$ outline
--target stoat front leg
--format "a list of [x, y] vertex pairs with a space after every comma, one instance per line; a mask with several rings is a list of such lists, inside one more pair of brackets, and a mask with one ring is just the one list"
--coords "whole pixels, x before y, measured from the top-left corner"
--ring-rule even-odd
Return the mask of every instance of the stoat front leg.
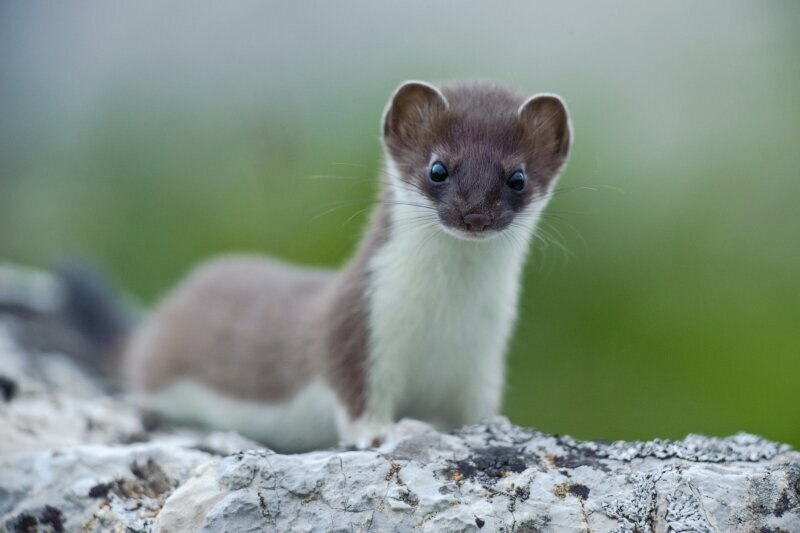
[[365, 415], [355, 420], [349, 420], [340, 425], [340, 437], [343, 443], [348, 446], [355, 446], [357, 449], [362, 450], [379, 447], [385, 440], [393, 421], [384, 417], [378, 417]]
[[360, 415], [354, 418], [349, 415], [343, 408], [338, 417], [338, 426], [340, 441], [347, 446], [354, 446], [361, 450], [378, 447], [385, 441], [389, 431], [394, 422], [395, 402], [386, 392], [382, 394], [369, 394], [365, 409]]

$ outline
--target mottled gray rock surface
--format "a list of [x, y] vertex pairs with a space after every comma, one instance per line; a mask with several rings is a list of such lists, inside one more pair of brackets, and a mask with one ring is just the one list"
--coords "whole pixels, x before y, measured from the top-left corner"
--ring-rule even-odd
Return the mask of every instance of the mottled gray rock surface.
[[0, 323], [0, 530], [17, 531], [407, 531], [729, 531], [800, 532], [800, 455], [788, 447], [743, 434], [723, 439], [690, 436], [681, 441], [596, 443], [548, 435], [511, 425], [502, 417], [446, 436], [416, 421], [402, 421], [382, 448], [368, 451], [331, 450], [299, 455], [278, 455], [236, 435], [183, 430], [154, 425], [122, 398], [106, 395], [63, 356], [23, 352], [11, 339], [9, 321]]
[[[800, 531], [800, 455], [784, 447], [747, 434], [719, 440], [693, 436], [682, 441], [602, 445], [545, 435], [511, 425], [501, 417], [451, 435], [438, 434], [426, 426], [408, 421], [396, 426], [393, 442], [375, 451], [345, 451], [286, 456], [263, 450], [243, 451], [221, 459], [198, 473], [168, 499], [155, 527], [171, 531], [189, 515], [202, 531], [293, 530], [391, 530], [456, 531], [485, 529], [495, 531]], [[202, 504], [186, 507], [196, 492], [205, 494]]]

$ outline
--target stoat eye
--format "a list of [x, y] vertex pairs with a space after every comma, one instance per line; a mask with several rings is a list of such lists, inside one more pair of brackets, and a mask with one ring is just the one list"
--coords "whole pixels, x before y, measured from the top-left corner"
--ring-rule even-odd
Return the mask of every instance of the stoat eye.
[[436, 160], [431, 166], [429, 172], [429, 177], [433, 182], [437, 183], [441, 183], [445, 181], [448, 177], [448, 173], [447, 169], [442, 162]]
[[517, 191], [521, 191], [525, 188], [527, 180], [525, 175], [522, 171], [518, 170], [511, 174], [506, 183], [512, 190]]

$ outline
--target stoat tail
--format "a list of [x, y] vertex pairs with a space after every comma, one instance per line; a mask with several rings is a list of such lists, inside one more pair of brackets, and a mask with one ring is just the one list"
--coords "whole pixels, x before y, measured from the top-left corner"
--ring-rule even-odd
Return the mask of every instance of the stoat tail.
[[52, 273], [0, 262], [0, 321], [12, 323], [11, 331], [19, 344], [36, 352], [54, 352], [68, 355], [115, 388], [122, 347], [135, 321], [133, 307], [125, 304], [121, 295], [98, 269], [85, 262], [71, 261], [62, 263]]
[[60, 265], [56, 272], [61, 286], [62, 294], [61, 304], [64, 315], [69, 324], [89, 342], [99, 352], [110, 352], [116, 350], [127, 335], [133, 323], [132, 314], [123, 304], [118, 291], [114, 289], [110, 281], [95, 268], [81, 262], [71, 262]]

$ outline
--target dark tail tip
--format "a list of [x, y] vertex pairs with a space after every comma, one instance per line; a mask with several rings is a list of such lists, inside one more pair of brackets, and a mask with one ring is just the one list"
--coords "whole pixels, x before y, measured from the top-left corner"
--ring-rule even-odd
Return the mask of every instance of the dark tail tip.
[[61, 263], [57, 269], [57, 274], [62, 287], [62, 301], [64, 315], [72, 327], [100, 350], [113, 350], [126, 335], [131, 326], [131, 321], [120, 301], [117, 291], [106, 276], [101, 273], [98, 269], [83, 262], [69, 261]]

